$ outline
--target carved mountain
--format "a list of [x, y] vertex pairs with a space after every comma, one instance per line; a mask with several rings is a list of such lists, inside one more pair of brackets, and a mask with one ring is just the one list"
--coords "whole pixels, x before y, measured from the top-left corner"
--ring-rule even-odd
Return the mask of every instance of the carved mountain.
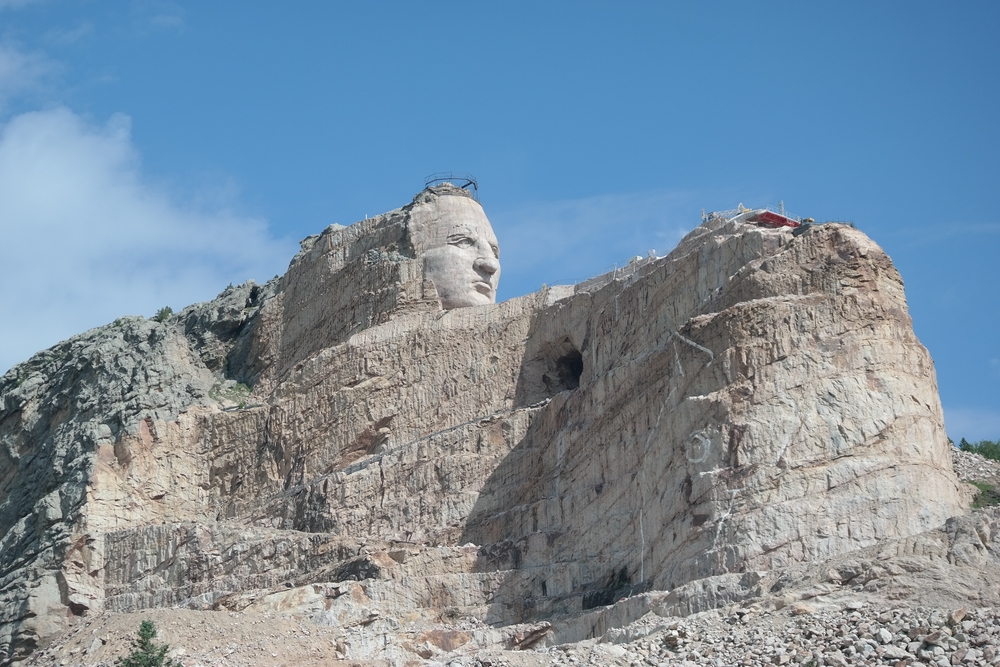
[[9, 370], [0, 383], [0, 664], [21, 660], [88, 616], [174, 606], [198, 610], [279, 611], [338, 628], [365, 627], [388, 638], [343, 645], [347, 658], [426, 659], [412, 634], [467, 619], [482, 629], [448, 644], [528, 646], [600, 632], [610, 621], [569, 622], [631, 596], [684, 614], [759, 594], [774, 573], [926, 534], [966, 511], [968, 498], [953, 472], [931, 358], [913, 334], [901, 278], [884, 252], [861, 232], [845, 225], [817, 225], [800, 234], [714, 217], [695, 229], [666, 257], [643, 260], [576, 286], [557, 287], [496, 304], [442, 310], [412, 237], [414, 227], [454, 209], [455, 188], [423, 191], [408, 207], [306, 239], [284, 276], [263, 286], [247, 282], [161, 322], [129, 317], [70, 339]]

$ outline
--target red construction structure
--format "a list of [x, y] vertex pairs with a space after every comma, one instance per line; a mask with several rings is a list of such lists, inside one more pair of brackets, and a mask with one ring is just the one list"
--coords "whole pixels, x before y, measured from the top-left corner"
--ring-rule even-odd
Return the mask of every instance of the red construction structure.
[[770, 227], [785, 227], [796, 228], [801, 226], [800, 222], [786, 216], [766, 209], [762, 209], [753, 212], [752, 216], [748, 218], [748, 222], [755, 222]]
[[783, 203], [779, 202], [779, 207], [777, 212], [765, 207], [754, 209], [744, 207], [742, 203], [735, 209], [727, 211], [715, 212], [706, 215], [703, 209], [702, 216], [703, 222], [708, 220], [721, 218], [725, 220], [756, 224], [772, 228], [786, 227], [795, 229], [815, 223], [812, 218], [796, 218], [785, 214]]

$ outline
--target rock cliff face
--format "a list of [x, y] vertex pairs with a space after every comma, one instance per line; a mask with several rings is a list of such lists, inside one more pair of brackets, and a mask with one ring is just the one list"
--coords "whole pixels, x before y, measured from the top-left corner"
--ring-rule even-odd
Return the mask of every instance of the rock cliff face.
[[[573, 615], [646, 591], [680, 590], [699, 581], [751, 582], [762, 571], [825, 559], [940, 527], [967, 504], [951, 466], [931, 358], [913, 335], [900, 277], [883, 251], [857, 229], [839, 225], [816, 226], [799, 235], [719, 218], [703, 223], [664, 258], [644, 260], [577, 286], [551, 289], [497, 304], [442, 310], [412, 237], [427, 221], [479, 206], [448, 186], [422, 192], [408, 207], [306, 239], [284, 276], [266, 285], [244, 284], [162, 322], [127, 317], [69, 340], [10, 370], [0, 382], [0, 664], [20, 660], [85, 614], [177, 605], [197, 609], [291, 609], [320, 623], [373, 625], [397, 634], [401, 624], [473, 617], [496, 627]], [[424, 655], [401, 638], [381, 655]], [[698, 607], [726, 600], [704, 595]]]

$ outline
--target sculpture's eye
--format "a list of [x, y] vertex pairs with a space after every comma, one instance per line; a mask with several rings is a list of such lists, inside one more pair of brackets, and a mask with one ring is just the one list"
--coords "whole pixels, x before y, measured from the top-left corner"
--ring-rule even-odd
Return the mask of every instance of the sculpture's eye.
[[491, 244], [491, 248], [495, 258], [499, 259], [500, 255], [500, 251], [499, 246], [495, 244]]
[[469, 248], [475, 246], [475, 240], [467, 236], [461, 235], [457, 235], [449, 238], [448, 243], [460, 248]]

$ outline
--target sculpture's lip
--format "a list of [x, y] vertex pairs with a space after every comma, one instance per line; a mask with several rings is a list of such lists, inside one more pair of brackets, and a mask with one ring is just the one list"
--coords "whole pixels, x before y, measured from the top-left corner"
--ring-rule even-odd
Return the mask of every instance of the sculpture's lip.
[[493, 292], [493, 287], [491, 284], [484, 281], [474, 281], [473, 284], [474, 289], [479, 292], [487, 296], [491, 296]]

